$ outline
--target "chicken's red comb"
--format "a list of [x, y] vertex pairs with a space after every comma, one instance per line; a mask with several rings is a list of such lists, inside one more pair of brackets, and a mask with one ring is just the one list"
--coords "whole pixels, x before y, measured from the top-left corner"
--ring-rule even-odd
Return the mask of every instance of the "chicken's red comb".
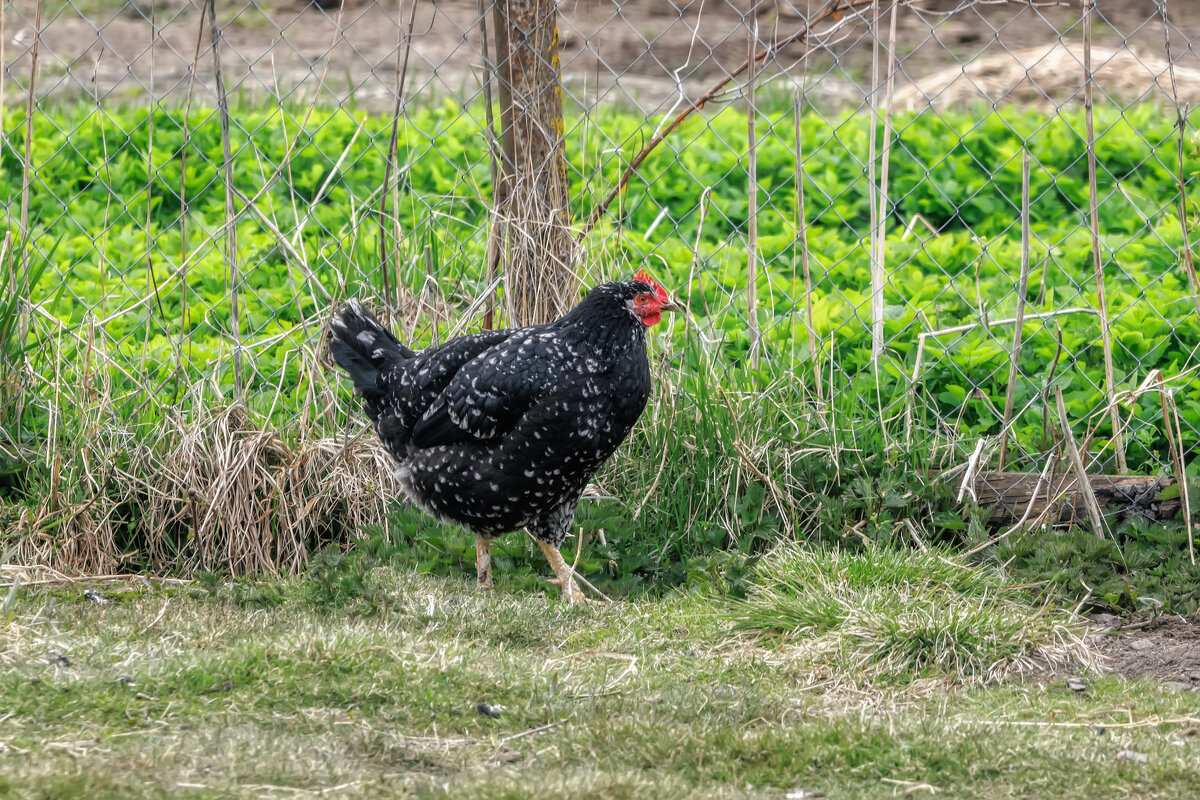
[[652, 287], [656, 296], [664, 300], [670, 296], [662, 285], [643, 267], [634, 277], [635, 280], [642, 282]]

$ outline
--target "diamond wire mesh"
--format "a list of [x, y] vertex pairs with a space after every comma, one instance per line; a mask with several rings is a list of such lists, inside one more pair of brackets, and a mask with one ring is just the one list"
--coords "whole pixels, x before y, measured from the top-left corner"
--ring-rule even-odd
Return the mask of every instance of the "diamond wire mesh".
[[[1176, 109], [1196, 96], [1200, 3], [1172, 0], [1166, 15], [1172, 52], [1165, 53], [1163, 4], [1100, 0], [1092, 22], [1098, 222], [1117, 386], [1105, 381], [1088, 221], [1082, 10], [1079, 5], [934, 0], [900, 4], [893, 42], [889, 2], [846, 7], [833, 19], [818, 2], [580, 2], [558, 4], [574, 220], [583, 221], [648, 137], [724, 77], [726, 89], [656, 149], [586, 243], [585, 284], [627, 272], [643, 260], [668, 275], [695, 312], [700, 342], [729, 381], [758, 356], [853, 428], [878, 429], [948, 465], [961, 462], [981, 438], [994, 449], [1001, 430], [1014, 325], [986, 324], [1015, 315], [1020, 270], [1022, 149], [1031, 151], [1031, 261], [1008, 455], [1013, 468], [1036, 468], [1058, 441], [1047, 390], [1051, 377], [1063, 390], [1079, 436], [1096, 424], [1095, 469], [1114, 470], [1106, 395], [1136, 388], [1158, 369], [1177, 393], [1185, 462], [1192, 463], [1200, 433], [1195, 373], [1198, 326], [1177, 211], [1177, 137], [1183, 135], [1185, 190], [1195, 204], [1193, 127], [1175, 130]], [[277, 423], [335, 421], [345, 408], [312, 364], [330, 304], [350, 295], [367, 296], [418, 343], [479, 326], [485, 282], [490, 174], [484, 110], [480, 7], [490, 23], [491, 2], [417, 3], [411, 37], [407, 3], [224, 3], [216, 14], [233, 160], [237, 282], [226, 249], [224, 162], [211, 32], [196, 2], [81, 0], [45, 3], [39, 37], [35, 2], [4, 3], [4, 206], [10, 228], [20, 236], [26, 101], [33, 94], [29, 211], [31, 256], [50, 265], [32, 295], [36, 331], [104, 349], [130, 402], [172, 404], [204, 395], [235, 396], [233, 353], [243, 355], [246, 402]], [[756, 52], [769, 51], [757, 75], [758, 309], [748, 309], [746, 76], [731, 78], [757, 30]], [[1171, 473], [1170, 452], [1156, 398], [1143, 394], [1124, 404], [1124, 449], [1134, 472]], [[881, 356], [872, 361], [872, 228], [884, 236]], [[801, 97], [805, 207], [798, 209], [793, 112]], [[807, 317], [797, 225], [806, 222], [815, 318]], [[396, 105], [400, 108], [394, 187], [385, 170]], [[812, 20], [815, 32], [806, 39], [775, 47]], [[828, 381], [820, 398], [810, 380], [814, 361]], [[704, 189], [714, 200], [700, 230]]]

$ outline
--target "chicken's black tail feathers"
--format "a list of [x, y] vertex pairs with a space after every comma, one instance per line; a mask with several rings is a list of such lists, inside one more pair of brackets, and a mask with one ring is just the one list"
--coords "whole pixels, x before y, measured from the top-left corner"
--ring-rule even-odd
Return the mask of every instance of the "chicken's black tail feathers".
[[403, 345], [367, 311], [358, 300], [350, 300], [333, 314], [329, 330], [330, 352], [335, 362], [347, 372], [352, 380], [357, 394], [362, 397], [368, 414], [374, 419], [379, 414], [377, 404], [385, 389], [379, 377], [392, 363], [413, 357], [416, 353]]

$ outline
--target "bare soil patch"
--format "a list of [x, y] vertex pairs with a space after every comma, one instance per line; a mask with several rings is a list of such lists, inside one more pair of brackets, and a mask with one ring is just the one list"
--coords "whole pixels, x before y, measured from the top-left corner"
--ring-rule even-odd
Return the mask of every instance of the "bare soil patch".
[[[757, 25], [761, 46], [795, 32], [816, 3], [805, 0], [771, 3], [743, 0], [682, 0], [646, 2], [578, 0], [560, 3], [561, 62], [566, 92], [586, 104], [629, 99], [649, 111], [675, 100], [680, 89], [693, 98], [745, 59], [752, 29]], [[897, 91], [908, 92], [906, 103], [920, 105], [931, 92], [937, 102], [956, 104], [970, 98], [1014, 103], [1079, 91], [1083, 70], [1075, 51], [1082, 40], [1078, 7], [930, 0], [899, 14]], [[223, 68], [230, 91], [288, 94], [321, 78], [332, 101], [352, 96], [359, 107], [383, 112], [393, 108], [399, 44], [407, 21], [395, 2], [359, 0], [315, 4], [299, 0], [264, 0], [222, 12]], [[124, 101], [186, 94], [190, 87], [205, 102], [212, 103], [212, 58], [199, 0], [145, 0], [124, 4], [116, 0], [79, 0], [50, 10], [43, 24], [38, 93]], [[478, 91], [482, 65], [476, 0], [418, 2], [406, 95], [448, 94], [468, 99]], [[1165, 67], [1162, 24], [1153, 0], [1099, 3], [1095, 35], [1100, 90], [1121, 103], [1141, 98], [1162, 82]], [[809, 85], [810, 101], [828, 106], [857, 106], [871, 89], [872, 37], [864, 20], [832, 34], [805, 60], [806, 45], [798, 42], [784, 49], [762, 80], [785, 71], [787, 83]], [[34, 13], [31, 0], [18, 0], [6, 16], [6, 61], [13, 83], [23, 84], [28, 72]], [[1172, 0], [1173, 57], [1179, 69], [1200, 69], [1191, 41], [1200, 33], [1200, 0]], [[1190, 99], [1191, 73], [1178, 75], [1183, 99]], [[9, 87], [5, 99], [18, 102], [23, 92], [21, 85]]]
[[[1200, 691], [1200, 613], [1189, 618], [1166, 616], [1137, 624], [1143, 626], [1132, 630], [1113, 628], [1094, 637], [1097, 647], [1107, 660], [1107, 671], [1126, 677], [1146, 677], [1160, 680], [1169, 687], [1185, 691]], [[1100, 615], [1096, 621], [1110, 627], [1117, 619], [1108, 615]]]

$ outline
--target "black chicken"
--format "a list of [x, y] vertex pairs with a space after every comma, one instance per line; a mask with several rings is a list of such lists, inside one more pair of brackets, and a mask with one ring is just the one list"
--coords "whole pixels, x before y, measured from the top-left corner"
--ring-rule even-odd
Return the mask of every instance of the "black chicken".
[[479, 585], [491, 587], [490, 538], [525, 527], [532, 534], [549, 561], [567, 598], [573, 602], [583, 598], [559, 551], [585, 485], [629, 433], [647, 403], [651, 385], [645, 329], [659, 322], [663, 312], [682, 310], [644, 269], [631, 281], [600, 284], [564, 317], [547, 324], [464, 336], [417, 353], [404, 346], [355, 300], [335, 312], [329, 332], [332, 357], [350, 376], [377, 433], [398, 463], [397, 478], [409, 500], [437, 519], [463, 525], [476, 534]]

